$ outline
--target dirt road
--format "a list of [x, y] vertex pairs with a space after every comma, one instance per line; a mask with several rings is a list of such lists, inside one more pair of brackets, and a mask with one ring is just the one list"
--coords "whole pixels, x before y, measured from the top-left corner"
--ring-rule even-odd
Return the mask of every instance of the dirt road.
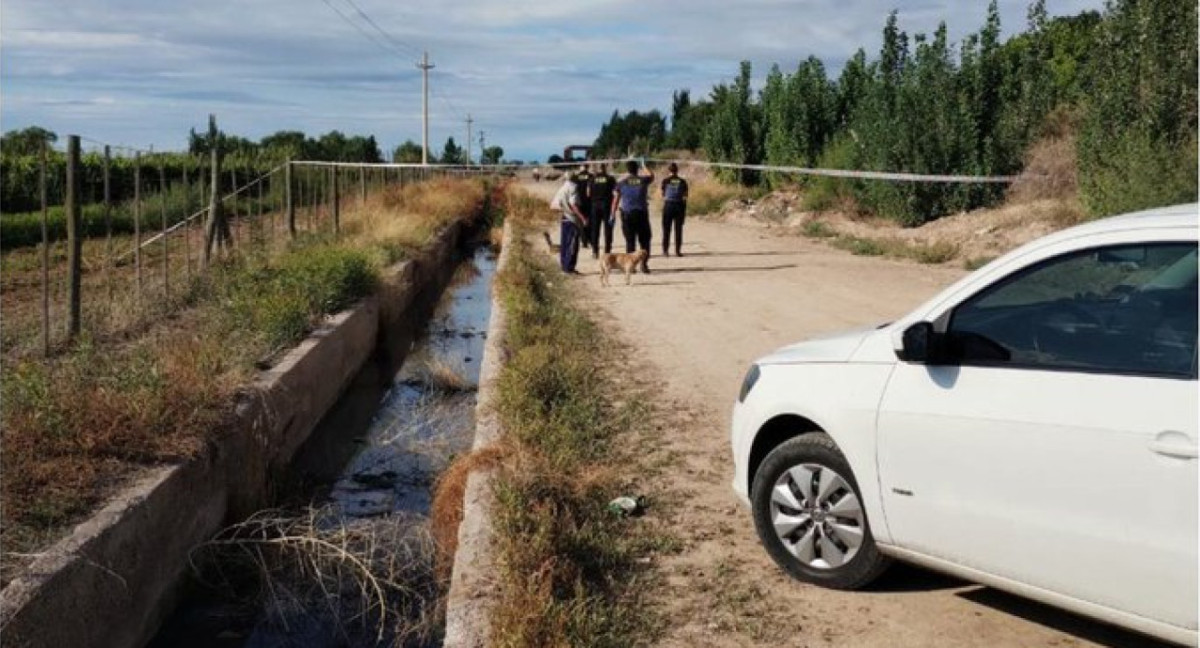
[[904, 313], [964, 273], [959, 269], [853, 256], [802, 238], [776, 235], [772, 229], [688, 220], [683, 258], [658, 256], [658, 226], [651, 275], [636, 275], [630, 288], [619, 278], [610, 289], [600, 287], [596, 265], [585, 251], [580, 263], [581, 300], [629, 346], [630, 361], [649, 382], [665, 415], [660, 419], [662, 447], [648, 454], [644, 492], [663, 494], [650, 516], [672, 527], [684, 539], [684, 550], [657, 563], [664, 583], [654, 597], [670, 619], [663, 646], [730, 646], [753, 645], [912, 647], [1154, 645], [1137, 636], [1007, 594], [910, 567], [897, 566], [871, 592], [843, 593], [807, 586], [783, 576], [760, 547], [749, 515], [732, 494], [728, 418], [741, 379], [750, 361], [776, 347], [824, 332], [886, 321]]

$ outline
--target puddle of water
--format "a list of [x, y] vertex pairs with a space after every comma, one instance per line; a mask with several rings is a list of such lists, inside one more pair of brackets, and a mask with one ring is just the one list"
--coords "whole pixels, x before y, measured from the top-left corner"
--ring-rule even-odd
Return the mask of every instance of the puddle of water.
[[[477, 384], [490, 311], [490, 289], [497, 259], [492, 251], [481, 247], [469, 261], [461, 264], [430, 320], [425, 334], [391, 380], [382, 380], [380, 366], [370, 363], [296, 456], [285, 498], [285, 510], [317, 510], [313, 525], [332, 531], [382, 529], [391, 534], [396, 528], [411, 529], [425, 524], [431, 504], [434, 480], [455, 455], [469, 450], [473, 435]], [[382, 644], [373, 632], [358, 639], [331, 625], [323, 611], [314, 614], [303, 609], [267, 610], [262, 606], [232, 601], [209, 591], [198, 591], [173, 614], [150, 648], [218, 646], [253, 648], [284, 646], [334, 647]], [[396, 643], [391, 635], [382, 645]]]

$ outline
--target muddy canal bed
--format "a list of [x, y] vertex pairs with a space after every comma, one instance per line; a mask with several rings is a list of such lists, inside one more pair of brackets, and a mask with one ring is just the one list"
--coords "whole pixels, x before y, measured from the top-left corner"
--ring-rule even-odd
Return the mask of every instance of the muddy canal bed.
[[284, 647], [439, 646], [441, 623], [428, 519], [435, 479], [455, 455], [468, 451], [473, 440], [475, 397], [490, 311], [490, 291], [496, 263], [494, 252], [482, 247], [460, 265], [423, 333], [398, 371], [369, 362], [298, 454], [276, 510], [264, 511], [225, 532], [195, 552], [196, 581], [183, 605], [167, 621], [151, 648], [218, 646], [257, 648]]

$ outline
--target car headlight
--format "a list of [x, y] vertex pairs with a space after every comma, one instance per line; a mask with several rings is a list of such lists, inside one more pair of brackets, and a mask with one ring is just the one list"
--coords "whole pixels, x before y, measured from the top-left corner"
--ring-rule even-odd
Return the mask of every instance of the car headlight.
[[758, 380], [761, 374], [758, 364], [753, 364], [750, 368], [745, 376], [739, 393], [738, 402], [743, 402]]

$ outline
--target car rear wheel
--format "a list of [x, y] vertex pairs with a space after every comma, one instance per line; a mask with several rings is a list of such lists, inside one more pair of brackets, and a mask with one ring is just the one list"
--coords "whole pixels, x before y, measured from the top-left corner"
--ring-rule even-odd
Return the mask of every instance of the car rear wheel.
[[799, 580], [837, 589], [857, 589], [873, 581], [889, 565], [889, 560], [879, 552], [874, 542], [856, 481], [847, 461], [830, 437], [823, 433], [810, 433], [791, 439], [777, 447], [766, 457], [755, 475], [751, 495], [755, 523], [760, 539], [775, 562]]

